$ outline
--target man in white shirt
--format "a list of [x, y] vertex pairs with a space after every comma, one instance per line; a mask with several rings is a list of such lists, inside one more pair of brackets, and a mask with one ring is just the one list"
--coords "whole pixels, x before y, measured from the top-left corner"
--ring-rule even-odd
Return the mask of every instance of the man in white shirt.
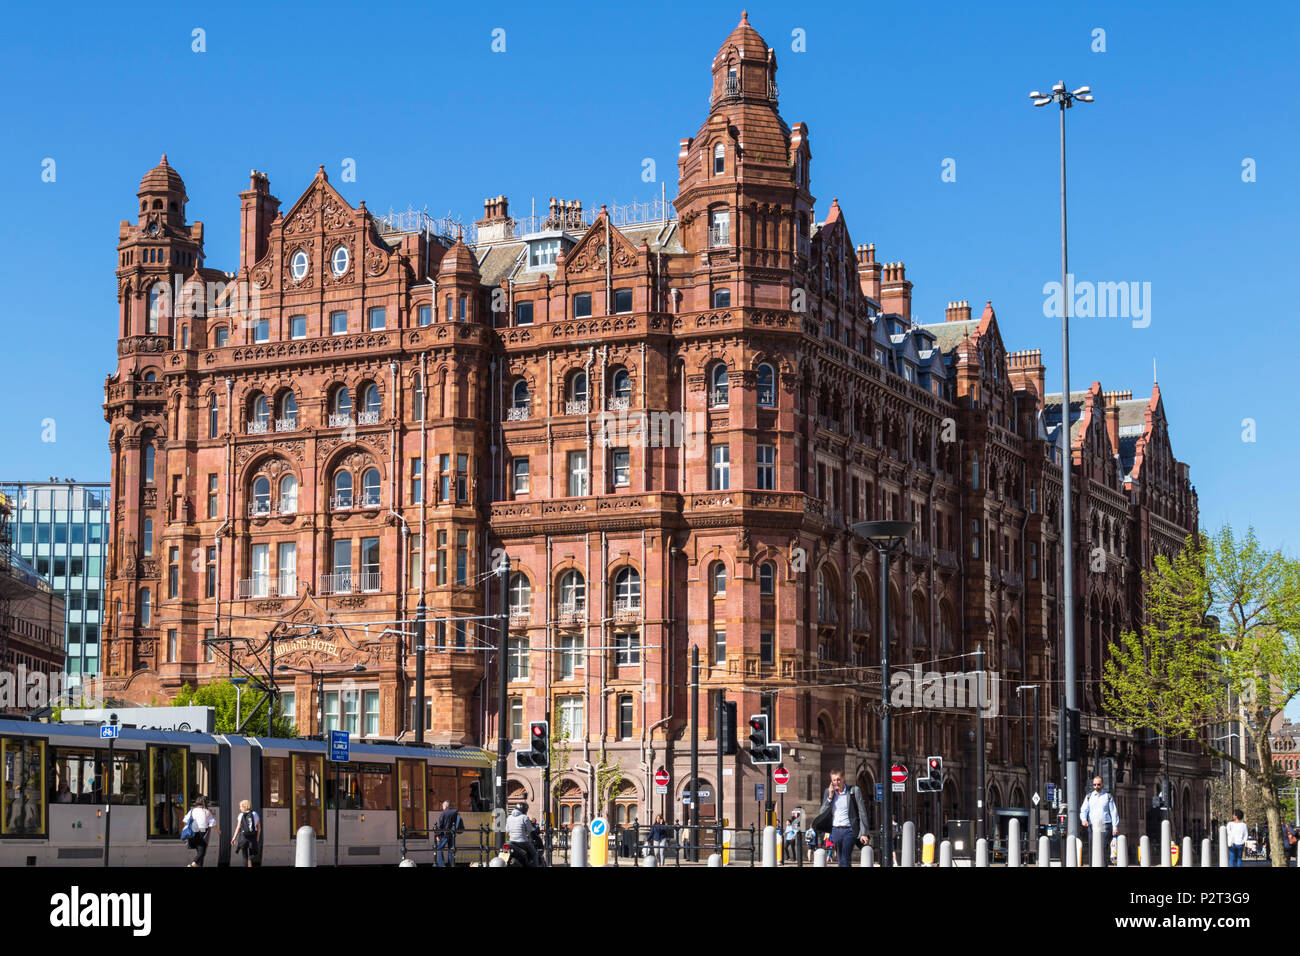
[[[1102, 867], [1109, 865], [1109, 851], [1111, 838], [1118, 833], [1118, 812], [1112, 796], [1104, 791], [1102, 778], [1098, 776], [1093, 778], [1093, 790], [1082, 802], [1080, 810], [1080, 822], [1087, 831], [1086, 840], [1090, 840], [1094, 833], [1099, 833], [1102, 841]], [[1090, 860], [1090, 849], [1085, 851]]]
[[1248, 837], [1248, 829], [1243, 820], [1243, 811], [1237, 808], [1233, 813], [1233, 820], [1226, 826], [1229, 855], [1229, 865], [1236, 868], [1241, 866], [1246, 842]]
[[832, 809], [830, 836], [839, 868], [852, 866], [852, 855], [855, 844], [864, 846], [867, 841], [866, 832], [867, 815], [860, 790], [855, 786], [846, 787], [842, 770], [836, 769], [830, 773], [830, 785], [822, 802], [819, 816]]

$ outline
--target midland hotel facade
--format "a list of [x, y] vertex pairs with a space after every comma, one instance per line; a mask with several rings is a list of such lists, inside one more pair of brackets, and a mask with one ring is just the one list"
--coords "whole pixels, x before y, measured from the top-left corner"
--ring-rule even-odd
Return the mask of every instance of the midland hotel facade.
[[[416, 701], [412, 622], [422, 597], [429, 610], [426, 711], [429, 741], [495, 746], [500, 597], [500, 561], [507, 561], [509, 724], [516, 741], [529, 721], [549, 718], [566, 751], [556, 784], [558, 818], [675, 816], [689, 782], [691, 649], [700, 656], [701, 811], [753, 823], [755, 772], [742, 749], [716, 777], [712, 704], [721, 693], [745, 715], [767, 711], [791, 777], [784, 808], [815, 806], [831, 766], [870, 788], [878, 776], [879, 643], [876, 554], [848, 530], [855, 520], [911, 519], [916, 529], [889, 580], [893, 666], [945, 672], [971, 670], [977, 645], [1000, 676], [997, 716], [986, 720], [987, 806], [1029, 806], [1033, 732], [1028, 683], [1042, 687], [1043, 780], [1057, 778], [1054, 718], [1062, 689], [1059, 429], [1067, 407], [1075, 476], [1076, 624], [1086, 769], [1098, 755], [1117, 758], [1122, 815], [1140, 818], [1160, 775], [1175, 779], [1175, 827], [1185, 833], [1209, 822], [1207, 765], [1186, 748], [1122, 733], [1101, 717], [1098, 681], [1107, 642], [1140, 619], [1140, 571], [1197, 529], [1197, 502], [1186, 465], [1173, 458], [1159, 387], [1143, 398], [1091, 386], [1068, 397], [1047, 393], [1040, 352], [1005, 350], [993, 308], [952, 302], [942, 323], [917, 324], [903, 263], [878, 261], [874, 245], [855, 245], [837, 201], [815, 214], [809, 128], [778, 113], [775, 55], [744, 18], [713, 58], [711, 108], [695, 135], [680, 142], [676, 207], [627, 216], [552, 199], [547, 215], [515, 220], [499, 196], [467, 233], [354, 208], [320, 171], [300, 198], [284, 208], [257, 171], [240, 197], [240, 258], [233, 273], [207, 267], [202, 223], [189, 221], [184, 181], [165, 159], [140, 181], [137, 221], [120, 224], [118, 367], [105, 386], [115, 511], [107, 587], [105, 690], [141, 702], [241, 669], [265, 676], [274, 642], [277, 683], [303, 734], [344, 727], [355, 735], [412, 739]], [[894, 752], [915, 771], [928, 753], [946, 757], [945, 816], [970, 817], [975, 804], [973, 712], [902, 708], [895, 717]], [[539, 773], [512, 769], [510, 792], [541, 804]], [[908, 792], [899, 812], [930, 826], [930, 807]], [[651, 775], [662, 765], [673, 775], [667, 796], [656, 796]], [[598, 798], [594, 784], [616, 765], [622, 779]], [[324, 701], [317, 701], [311, 672], [324, 673]]]

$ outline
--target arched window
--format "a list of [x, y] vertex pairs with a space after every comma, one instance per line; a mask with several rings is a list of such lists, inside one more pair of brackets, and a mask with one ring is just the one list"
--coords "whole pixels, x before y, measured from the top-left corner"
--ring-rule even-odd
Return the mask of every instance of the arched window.
[[559, 593], [561, 607], [578, 611], [585, 609], [585, 580], [581, 572], [574, 570], [568, 570], [562, 577], [560, 582]]
[[725, 171], [725, 144], [719, 141], [714, 148], [713, 169], [714, 175], [723, 174]]
[[529, 614], [531, 599], [531, 590], [530, 583], [526, 575], [521, 572], [512, 572], [508, 587], [510, 615]]
[[622, 402], [629, 402], [631, 395], [630, 373], [624, 368], [616, 368], [613, 373], [611, 380], [611, 397]]
[[228, 342], [229, 328], [225, 326], [219, 326], [214, 331], [214, 347], [219, 348], [227, 347]]
[[362, 390], [362, 411], [368, 418], [372, 417], [374, 421], [378, 421], [381, 408], [381, 400], [379, 388], [375, 383], [369, 383]]
[[615, 579], [615, 610], [632, 610], [641, 608], [641, 579], [639, 574], [634, 568], [626, 567], [619, 571]]
[[346, 386], [339, 385], [332, 392], [330, 398], [330, 423], [331, 427], [347, 425], [350, 421], [352, 410], [352, 401], [350, 392]]
[[154, 484], [155, 447], [151, 442], [145, 445], [143, 450], [144, 478], [145, 483], [150, 484]]
[[728, 308], [731, 304], [731, 296], [729, 287], [719, 287], [712, 290], [712, 308]]
[[720, 561], [713, 563], [710, 573], [711, 592], [715, 597], [725, 595], [727, 584], [727, 572], [725, 564]]
[[760, 595], [766, 597], [775, 595], [775, 565], [771, 562], [763, 562], [759, 568], [759, 573]]
[[765, 363], [760, 365], [757, 370], [757, 401], [760, 406], [773, 407], [775, 403], [774, 372], [772, 366]]
[[208, 411], [208, 424], [209, 438], [218, 438], [219, 428], [218, 401], [215, 393], [210, 396]]
[[151, 287], [149, 294], [147, 332], [151, 334], [158, 334], [160, 325], [159, 319], [167, 316], [169, 308], [169, 290], [167, 284], [163, 282], [159, 282]]
[[146, 518], [143, 527], [143, 552], [144, 556], [151, 556], [153, 552], [153, 520], [150, 518]]
[[351, 473], [341, 470], [335, 473], [333, 484], [334, 509], [347, 509], [352, 507], [352, 496], [353, 482]]
[[252, 487], [252, 513], [256, 515], [266, 515], [270, 513], [270, 480], [264, 476], [257, 476], [254, 480]]
[[818, 571], [817, 588], [817, 596], [818, 616], [824, 622], [833, 623], [836, 619], [836, 597], [833, 584], [824, 569]]
[[570, 410], [569, 414], [582, 414], [586, 411], [585, 407], [588, 400], [588, 386], [586, 373], [582, 371], [577, 371], [570, 376], [568, 391], [568, 401], [571, 406], [585, 406], [580, 410], [575, 408]]
[[726, 406], [729, 402], [729, 384], [727, 368], [724, 364], [720, 362], [711, 367], [709, 377], [710, 391], [709, 402], [710, 406]]
[[530, 407], [531, 398], [527, 383], [523, 378], [515, 382], [512, 392], [512, 409], [517, 412], [527, 412]]
[[278, 401], [276, 430], [281, 431], [292, 430], [296, 429], [298, 408], [295, 395], [292, 391], [286, 391], [280, 397]]
[[298, 485], [296, 477], [288, 473], [281, 478], [279, 488], [279, 513], [284, 514], [293, 514], [297, 512], [298, 502]]
[[270, 416], [269, 404], [265, 395], [257, 392], [251, 399], [250, 404], [249, 429], [250, 433], [264, 433], [267, 429]]
[[156, 371], [150, 370], [145, 373], [143, 380], [146, 382], [155, 382], [157, 378]]
[[366, 507], [378, 506], [380, 502], [380, 473], [378, 469], [373, 467], [365, 470], [362, 476], [362, 505]]
[[149, 588], [142, 588], [139, 593], [139, 618], [141, 627], [149, 627], [151, 623], [151, 592]]

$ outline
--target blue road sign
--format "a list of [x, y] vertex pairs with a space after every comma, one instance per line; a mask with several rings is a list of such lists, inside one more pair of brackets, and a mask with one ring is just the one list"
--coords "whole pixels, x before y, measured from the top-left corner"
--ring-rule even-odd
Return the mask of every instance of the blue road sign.
[[101, 739], [114, 739], [118, 737], [119, 726], [115, 725], [109, 724], [105, 724], [100, 726], [100, 733]]
[[335, 730], [331, 732], [331, 744], [330, 761], [347, 762], [349, 758], [350, 736], [348, 732]]
[[1046, 799], [1049, 804], [1056, 804], [1056, 785], [1050, 782], [1046, 784]]
[[875, 784], [875, 800], [878, 802], [883, 802], [883, 784]]
[[755, 784], [755, 800], [760, 802], [764, 799], [765, 785], [761, 783]]
[[599, 837], [605, 834], [608, 826], [607, 821], [603, 818], [596, 818], [591, 821], [590, 829], [593, 836]]

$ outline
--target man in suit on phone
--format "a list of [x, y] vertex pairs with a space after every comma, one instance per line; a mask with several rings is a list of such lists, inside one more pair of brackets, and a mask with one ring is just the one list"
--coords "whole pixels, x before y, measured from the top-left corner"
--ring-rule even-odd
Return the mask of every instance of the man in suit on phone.
[[830, 836], [839, 867], [852, 866], [852, 857], [855, 844], [865, 845], [867, 841], [866, 829], [867, 815], [861, 792], [856, 786], [845, 786], [843, 771], [835, 768], [830, 774], [830, 784], [821, 804], [819, 816], [830, 811]]

